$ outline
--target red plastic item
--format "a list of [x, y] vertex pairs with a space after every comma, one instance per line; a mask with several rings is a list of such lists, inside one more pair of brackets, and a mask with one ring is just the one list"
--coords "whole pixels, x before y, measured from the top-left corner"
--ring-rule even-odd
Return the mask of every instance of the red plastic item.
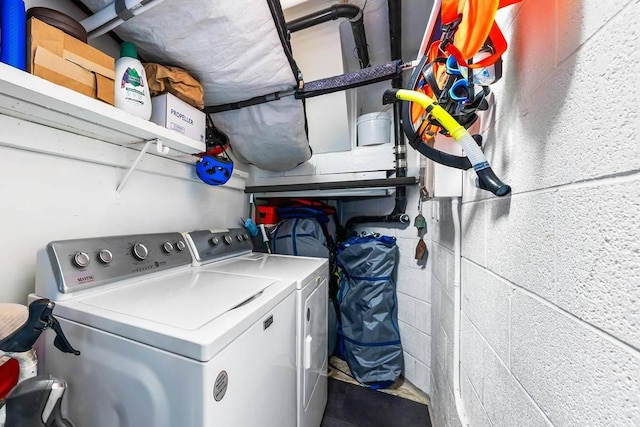
[[10, 359], [0, 366], [0, 399], [5, 399], [9, 393], [16, 385], [18, 381], [19, 373], [19, 365], [16, 359]]
[[279, 221], [275, 206], [265, 205], [257, 205], [257, 224], [275, 224]]

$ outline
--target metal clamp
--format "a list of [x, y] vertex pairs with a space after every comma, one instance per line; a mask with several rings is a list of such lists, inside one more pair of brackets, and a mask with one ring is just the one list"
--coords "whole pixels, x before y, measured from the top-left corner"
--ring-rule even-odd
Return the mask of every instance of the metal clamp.
[[126, 4], [126, 0], [116, 0], [115, 3], [115, 7], [116, 13], [121, 20], [126, 21], [134, 17], [135, 16], [132, 11], [132, 10], [127, 8]]

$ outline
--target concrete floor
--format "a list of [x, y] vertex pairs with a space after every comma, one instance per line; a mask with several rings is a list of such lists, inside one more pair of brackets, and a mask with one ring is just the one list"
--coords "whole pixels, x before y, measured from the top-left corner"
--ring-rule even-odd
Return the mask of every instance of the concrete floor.
[[[423, 404], [430, 405], [429, 396], [408, 381], [401, 377], [393, 386], [387, 389], [381, 389], [377, 391], [397, 396]], [[329, 362], [329, 368], [328, 377], [358, 385], [360, 385], [351, 375], [350, 370], [346, 362], [338, 357], [332, 356]]]

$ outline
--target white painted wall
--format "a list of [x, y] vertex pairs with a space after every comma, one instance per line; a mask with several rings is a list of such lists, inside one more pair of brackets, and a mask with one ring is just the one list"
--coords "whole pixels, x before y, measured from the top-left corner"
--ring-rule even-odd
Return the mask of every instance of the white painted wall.
[[[240, 215], [247, 215], [248, 201], [242, 190], [225, 187], [210, 187], [199, 180], [192, 165], [149, 155], [143, 158], [139, 171], [134, 172], [120, 195], [115, 190], [137, 155], [137, 151], [37, 125], [0, 114], [0, 222], [2, 243], [0, 249], [0, 302], [26, 303], [27, 294], [34, 289], [34, 268], [36, 252], [52, 240], [108, 235], [192, 230], [200, 228], [238, 227]], [[62, 11], [79, 20], [85, 15], [67, 0], [44, 1], [40, 0], [26, 0], [25, 7], [43, 6]], [[117, 46], [107, 35], [91, 43], [114, 56], [118, 54]], [[36, 152], [44, 140], [56, 155]], [[237, 189], [244, 185], [235, 178]]]
[[[635, 64], [639, 61], [638, 33], [639, 1], [524, 0], [522, 4], [500, 12], [499, 19], [510, 43], [503, 78], [494, 88], [497, 109], [483, 121], [488, 130], [488, 153], [500, 175], [514, 187], [513, 197], [500, 200], [466, 186], [462, 206], [462, 289], [461, 384], [464, 406], [471, 426], [640, 426], [640, 164], [638, 137], [638, 86], [628, 85], [629, 71], [623, 64]], [[452, 394], [453, 304], [452, 282], [453, 242], [449, 202], [441, 202], [442, 219], [436, 224], [433, 236], [431, 397], [435, 426], [460, 426]]]
[[[373, 232], [396, 237], [399, 250], [399, 264], [397, 268], [397, 289], [399, 326], [404, 355], [405, 368], [404, 377], [426, 393], [430, 392], [431, 370], [431, 274], [433, 259], [430, 240], [432, 227], [428, 224], [427, 233], [424, 238], [431, 255], [420, 261], [414, 259], [415, 249], [419, 239], [417, 229], [413, 227], [413, 220], [418, 213], [418, 196], [417, 187], [408, 188], [408, 198], [407, 213], [411, 219], [411, 224], [407, 226], [396, 224], [359, 224], [353, 229], [358, 232], [362, 231]], [[362, 215], [387, 215], [393, 210], [395, 198], [385, 198], [351, 201], [341, 204], [341, 210], [344, 224], [351, 217]], [[423, 208], [423, 214], [430, 224], [430, 203]]]
[[[0, 180], [0, 229], [3, 242], [0, 246], [0, 302], [26, 303], [27, 294], [34, 289], [36, 251], [52, 240], [123, 234], [181, 231], [205, 228], [238, 226], [240, 216], [247, 213], [247, 198], [241, 190], [210, 186], [198, 181], [193, 166], [151, 155], [143, 158], [140, 171], [135, 171], [119, 196], [115, 191], [126, 172], [125, 166], [132, 164], [137, 155], [136, 151], [23, 121], [0, 114]], [[39, 141], [46, 141], [61, 152], [57, 157], [14, 147], [36, 147]], [[74, 149], [78, 145], [95, 147], [96, 156], [85, 155], [86, 160], [75, 160], [64, 156], [75, 156]]]

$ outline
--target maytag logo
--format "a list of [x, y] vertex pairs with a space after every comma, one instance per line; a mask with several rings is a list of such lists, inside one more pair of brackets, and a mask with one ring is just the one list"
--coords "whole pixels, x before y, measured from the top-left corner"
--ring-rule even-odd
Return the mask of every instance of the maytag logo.
[[189, 117], [182, 113], [181, 113], [174, 109], [171, 109], [171, 114], [179, 119], [184, 121], [189, 124], [193, 124], [193, 120]]
[[84, 283], [91, 282], [95, 280], [93, 275], [85, 275], [87, 276], [78, 277], [77, 280], [78, 283]]

